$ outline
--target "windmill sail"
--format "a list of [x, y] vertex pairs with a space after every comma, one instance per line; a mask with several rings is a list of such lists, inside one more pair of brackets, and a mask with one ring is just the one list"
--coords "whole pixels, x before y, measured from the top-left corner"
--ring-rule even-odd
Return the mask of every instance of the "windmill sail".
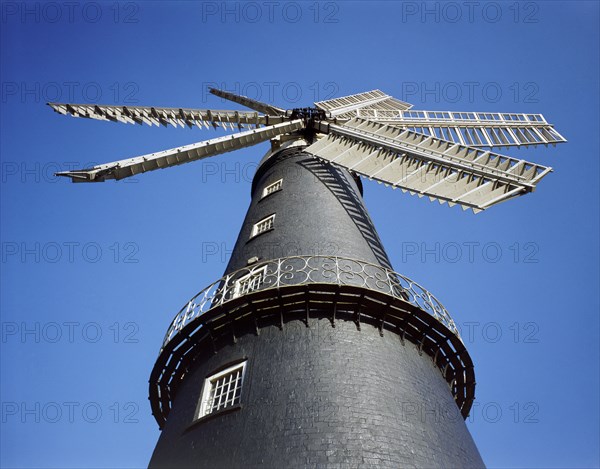
[[508, 199], [534, 190], [537, 182], [550, 172], [550, 168], [494, 153], [383, 124], [356, 118], [344, 124], [321, 124], [318, 129], [329, 134], [307, 148], [307, 152], [367, 177], [421, 196], [429, 196], [431, 200], [437, 199], [442, 203], [447, 202], [451, 205], [458, 204], [477, 212]]
[[412, 105], [397, 99], [378, 90], [366, 92], [314, 103], [316, 107], [330, 113], [331, 115], [340, 119], [348, 119], [359, 116], [359, 112], [380, 111], [402, 111], [410, 109]]
[[485, 147], [498, 147], [540, 145], [563, 143], [567, 140], [550, 125], [541, 114], [494, 113], [482, 112], [421, 111], [417, 110], [392, 110], [358, 109], [356, 113], [357, 117], [406, 129], [465, 145]]
[[244, 96], [213, 88], [211, 88], [210, 93], [217, 96], [245, 106], [267, 115], [277, 115], [282, 116], [285, 114], [285, 110], [257, 100]]
[[256, 112], [245, 111], [198, 109], [127, 106], [118, 106], [60, 103], [48, 103], [57, 113], [78, 117], [132, 124], [181, 127], [216, 128], [221, 127], [227, 130], [240, 130], [246, 127], [257, 127], [261, 125], [270, 125], [280, 123], [285, 120], [281, 117], [260, 115]]
[[299, 130], [303, 127], [303, 123], [300, 119], [257, 129], [250, 130], [235, 134], [159, 152], [99, 165], [88, 169], [76, 170], [57, 173], [58, 176], [70, 177], [73, 182], [102, 182], [109, 179], [114, 179], [118, 180], [146, 172], [178, 165], [254, 145], [281, 135]]
[[305, 150], [317, 158], [331, 162], [356, 173], [410, 193], [478, 212], [501, 202], [533, 191], [540, 180], [550, 172], [552, 168], [495, 153], [485, 149], [496, 147], [551, 145], [567, 141], [541, 114], [433, 111], [411, 110], [412, 105], [394, 98], [378, 90], [317, 102], [314, 107], [285, 110], [257, 100], [218, 89], [210, 89], [212, 94], [254, 109], [250, 111], [88, 105], [49, 103], [56, 112], [87, 118], [135, 124], [210, 127], [230, 129], [252, 127], [256, 129], [207, 141], [80, 170], [56, 173], [69, 177], [75, 182], [96, 182], [111, 179], [120, 179], [153, 170], [176, 165], [249, 146], [287, 134], [286, 140], [303, 139], [316, 140]]

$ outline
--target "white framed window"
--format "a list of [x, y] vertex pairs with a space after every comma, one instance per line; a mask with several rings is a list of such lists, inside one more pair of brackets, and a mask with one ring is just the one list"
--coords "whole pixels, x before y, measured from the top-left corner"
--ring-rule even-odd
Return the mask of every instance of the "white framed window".
[[258, 269], [254, 270], [247, 274], [239, 278], [235, 283], [234, 289], [233, 298], [236, 298], [245, 294], [259, 289], [264, 283], [267, 271], [267, 265]]
[[272, 229], [273, 229], [274, 223], [275, 214], [273, 214], [261, 220], [254, 224], [250, 237], [252, 238]]
[[266, 197], [269, 195], [282, 189], [282, 185], [283, 179], [280, 179], [267, 186], [263, 189], [263, 191], [261, 199]]
[[246, 365], [246, 361], [244, 361], [206, 378], [202, 391], [200, 404], [197, 418], [201, 418], [218, 411], [235, 405], [240, 403], [243, 380]]

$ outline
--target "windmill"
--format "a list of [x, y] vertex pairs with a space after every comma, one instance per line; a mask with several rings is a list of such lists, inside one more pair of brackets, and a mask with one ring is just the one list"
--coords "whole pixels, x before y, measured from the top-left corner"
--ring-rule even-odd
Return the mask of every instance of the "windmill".
[[[150, 378], [150, 400], [153, 414], [162, 431], [149, 466], [154, 467], [270, 466], [275, 467], [354, 465], [471, 467], [484, 465], [464, 423], [473, 402], [475, 385], [473, 363], [448, 312], [432, 294], [409, 278], [394, 272], [362, 200], [361, 176], [409, 193], [477, 212], [532, 191], [551, 168], [496, 153], [494, 148], [547, 145], [566, 141], [540, 114], [421, 111], [378, 90], [318, 102], [311, 108], [283, 109], [246, 97], [213, 88], [210, 93], [252, 109], [248, 111], [48, 103], [55, 111], [77, 117], [134, 124], [227, 129], [239, 132], [189, 145], [83, 169], [57, 173], [79, 183], [116, 180], [213, 156], [271, 140], [271, 148], [263, 158], [252, 181], [252, 199], [225, 274], [186, 303], [170, 324]], [[308, 248], [329, 243], [337, 248], [334, 254]]]

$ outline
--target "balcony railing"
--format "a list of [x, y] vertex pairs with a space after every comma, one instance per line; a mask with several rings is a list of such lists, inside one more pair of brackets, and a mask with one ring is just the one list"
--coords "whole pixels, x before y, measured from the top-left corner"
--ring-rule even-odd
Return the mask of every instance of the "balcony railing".
[[328, 256], [293, 256], [258, 263], [236, 271], [218, 280], [202, 290], [189, 301], [177, 314], [171, 323], [163, 342], [163, 348], [187, 325], [214, 307], [222, 305], [237, 298], [252, 292], [295, 285], [318, 284], [331, 284], [360, 287], [387, 294], [411, 304], [427, 313], [445, 326], [460, 339], [459, 333], [454, 322], [444, 307], [431, 293], [409, 278], [378, 265], [348, 258]]

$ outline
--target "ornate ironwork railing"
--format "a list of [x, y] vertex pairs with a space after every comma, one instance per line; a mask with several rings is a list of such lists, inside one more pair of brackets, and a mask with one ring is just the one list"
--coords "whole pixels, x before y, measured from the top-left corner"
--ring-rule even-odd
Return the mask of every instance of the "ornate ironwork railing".
[[381, 266], [349, 258], [329, 256], [293, 256], [258, 263], [236, 271], [216, 281], [199, 292], [179, 311], [171, 323], [163, 342], [163, 348], [187, 325], [214, 307], [228, 302], [251, 292], [295, 285], [318, 284], [334, 284], [360, 287], [388, 294], [413, 305], [427, 313], [445, 326], [460, 339], [459, 333], [453, 320], [442, 304], [427, 290], [409, 278]]

